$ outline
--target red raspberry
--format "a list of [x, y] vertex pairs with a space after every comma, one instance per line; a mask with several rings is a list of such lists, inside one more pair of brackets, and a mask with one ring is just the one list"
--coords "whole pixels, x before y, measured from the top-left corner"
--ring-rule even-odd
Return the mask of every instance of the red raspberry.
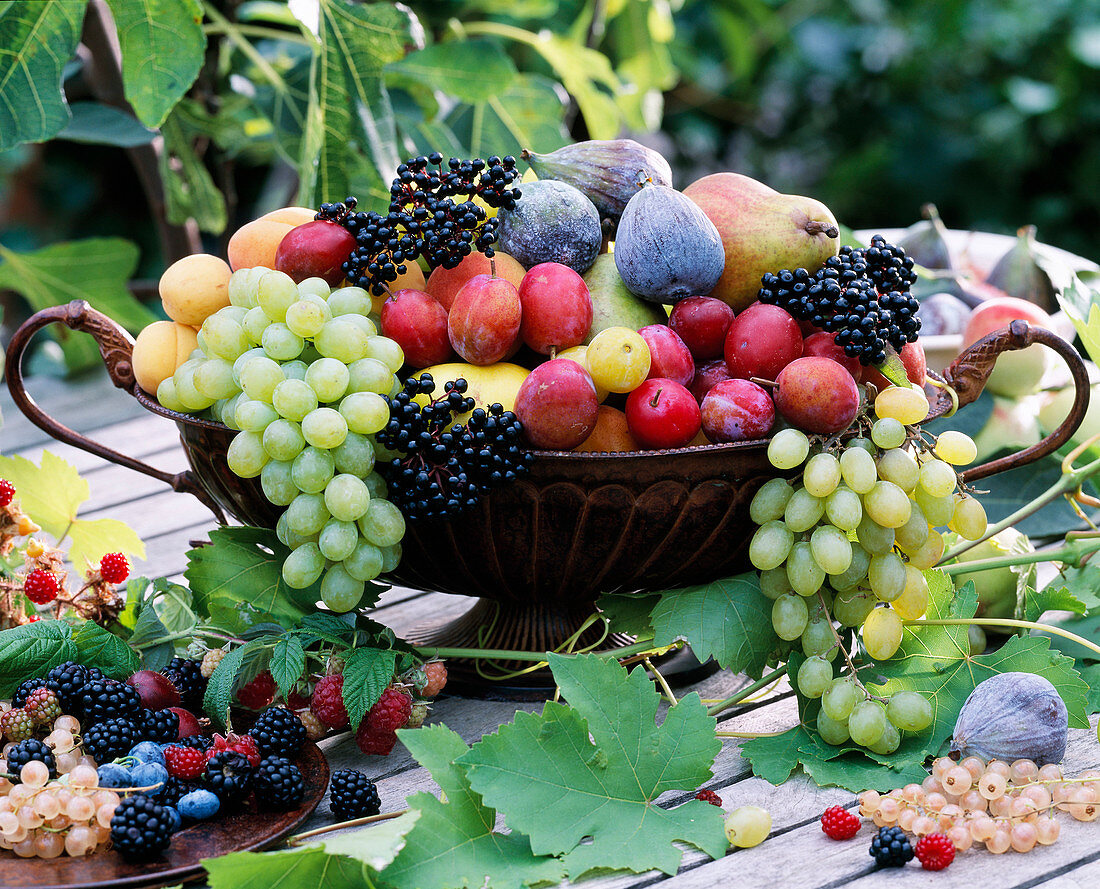
[[120, 552], [113, 552], [103, 556], [100, 563], [100, 574], [104, 581], [111, 584], [121, 584], [126, 580], [129, 574], [130, 566], [126, 556]]
[[820, 820], [823, 832], [833, 840], [845, 840], [853, 838], [860, 831], [861, 823], [859, 817], [840, 806], [831, 806], [825, 810]]
[[708, 789], [703, 789], [696, 793], [695, 798], [721, 808], [723, 804], [721, 799], [715, 791]]
[[406, 693], [391, 685], [384, 690], [381, 697], [366, 715], [365, 721], [374, 732], [393, 732], [406, 725], [411, 714], [412, 702], [411, 697]]
[[205, 772], [207, 764], [207, 758], [204, 752], [194, 748], [177, 745], [170, 745], [164, 748], [165, 762], [169, 775], [185, 780], [192, 780], [198, 778]]
[[12, 501], [16, 492], [14, 485], [5, 479], [0, 479], [0, 508], [8, 506]]
[[260, 673], [250, 682], [237, 691], [237, 700], [245, 707], [259, 711], [273, 703], [277, 686], [270, 672], [265, 670]]
[[37, 568], [30, 572], [24, 580], [23, 592], [34, 603], [40, 605], [46, 604], [54, 600], [60, 591], [60, 584], [57, 577], [54, 573], [42, 568]]
[[396, 743], [397, 737], [394, 731], [375, 730], [371, 727], [368, 719], [364, 719], [356, 733], [355, 739], [358, 747], [365, 754], [389, 755]]
[[310, 700], [308, 696], [301, 693], [295, 689], [290, 692], [286, 698], [286, 702], [287, 708], [296, 711], [310, 707]]
[[942, 870], [952, 863], [956, 852], [954, 845], [950, 839], [943, 833], [935, 833], [924, 836], [915, 843], [914, 850], [916, 856], [924, 869], [932, 871]]
[[436, 696], [443, 689], [446, 684], [447, 678], [447, 671], [445, 663], [440, 661], [426, 663], [423, 668], [427, 681], [424, 687], [421, 691], [422, 696], [428, 698]]
[[240, 735], [230, 732], [226, 737], [216, 733], [213, 737], [214, 745], [205, 752], [207, 761], [216, 754], [227, 750], [239, 753], [248, 759], [253, 768], [259, 767], [261, 756], [254, 740], [250, 735]]
[[314, 689], [309, 705], [310, 709], [320, 722], [332, 730], [343, 730], [349, 728], [349, 718], [342, 697], [343, 675], [327, 675], [319, 679]]

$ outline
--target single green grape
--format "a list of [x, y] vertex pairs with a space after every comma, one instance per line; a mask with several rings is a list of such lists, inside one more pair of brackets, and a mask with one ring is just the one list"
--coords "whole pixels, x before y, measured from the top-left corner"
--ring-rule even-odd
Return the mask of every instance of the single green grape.
[[883, 449], [898, 448], [904, 443], [906, 435], [905, 426], [897, 420], [892, 418], [882, 418], [875, 421], [871, 430], [871, 438], [875, 445]]
[[848, 731], [852, 741], [860, 746], [868, 747], [881, 739], [888, 723], [885, 711], [885, 706], [879, 701], [865, 699], [857, 703], [853, 708], [848, 718]]
[[793, 488], [785, 479], [773, 478], [764, 483], [754, 496], [750, 504], [750, 517], [755, 525], [760, 525], [782, 518], [786, 507], [794, 492]]
[[885, 660], [891, 658], [897, 651], [902, 640], [903, 628], [900, 616], [891, 607], [874, 608], [863, 624], [863, 642], [868, 655], [875, 660]]
[[834, 720], [823, 709], [818, 712], [816, 723], [818, 733], [823, 741], [833, 746], [838, 746], [847, 742], [850, 738], [847, 725], [847, 718], [840, 720]]
[[868, 591], [854, 587], [837, 593], [834, 599], [832, 613], [836, 620], [846, 627], [855, 628], [861, 626], [878, 601], [874, 594]]
[[322, 301], [327, 301], [332, 292], [332, 288], [323, 278], [316, 276], [311, 276], [298, 283], [298, 288], [300, 295], [313, 297]]
[[390, 411], [388, 403], [382, 396], [372, 392], [357, 392], [345, 396], [339, 406], [339, 412], [345, 418], [349, 431], [366, 435], [374, 434], [384, 429], [390, 418]]
[[815, 497], [822, 498], [826, 497], [836, 489], [841, 479], [841, 468], [840, 463], [836, 457], [828, 453], [818, 453], [808, 459], [803, 471], [803, 483], [806, 490]]
[[753, 805], [744, 805], [735, 809], [725, 819], [725, 832], [730, 845], [739, 848], [749, 848], [757, 846], [765, 840], [771, 832], [772, 822], [770, 814], [763, 808]]
[[809, 441], [806, 435], [799, 430], [788, 428], [776, 432], [769, 443], [767, 450], [768, 459], [773, 467], [783, 470], [792, 469], [802, 464], [807, 458], [809, 451]]
[[287, 523], [290, 530], [301, 535], [310, 535], [319, 533], [331, 516], [325, 506], [323, 496], [313, 493], [300, 493], [287, 507]]
[[825, 573], [832, 575], [842, 575], [851, 565], [853, 552], [851, 543], [843, 530], [830, 525], [821, 525], [814, 530], [810, 539], [810, 547], [815, 561]]
[[294, 483], [292, 476], [292, 463], [273, 460], [266, 463], [260, 473], [261, 485], [266, 499], [273, 504], [279, 506], [286, 506], [290, 504], [300, 491]]
[[877, 480], [877, 467], [873, 456], [867, 450], [849, 445], [841, 455], [840, 462], [842, 477], [845, 483], [850, 489], [859, 494], [865, 494], [871, 489]]
[[911, 691], [900, 691], [891, 696], [887, 705], [887, 718], [897, 729], [910, 732], [922, 732], [931, 725], [934, 716], [931, 704], [924, 696], [919, 693]]
[[207, 354], [232, 362], [250, 347], [250, 341], [242, 325], [243, 319], [247, 317], [247, 311], [227, 306], [207, 317], [201, 327]]
[[282, 567], [282, 576], [287, 585], [295, 589], [303, 589], [315, 583], [325, 569], [325, 559], [316, 543], [304, 543], [294, 548], [284, 561]]
[[929, 524], [918, 502], [911, 501], [910, 516], [906, 523], [895, 530], [896, 545], [907, 554], [912, 554], [924, 546], [928, 539], [930, 532]]
[[793, 543], [793, 535], [786, 525], [778, 521], [771, 521], [757, 528], [750, 542], [749, 549], [749, 557], [752, 565], [762, 571], [778, 567], [785, 561]]
[[799, 639], [808, 621], [808, 609], [804, 598], [793, 593], [782, 595], [773, 602], [771, 618], [774, 629], [779, 638], [789, 641]]
[[835, 526], [845, 531], [851, 531], [857, 528], [863, 516], [862, 504], [859, 495], [845, 485], [840, 485], [825, 499], [825, 515], [829, 522]]
[[285, 324], [291, 332], [302, 338], [311, 338], [321, 331], [323, 326], [332, 316], [327, 305], [322, 306], [311, 300], [304, 300], [300, 299], [287, 308]]
[[880, 479], [894, 483], [906, 493], [911, 493], [916, 487], [920, 477], [920, 468], [915, 460], [907, 451], [900, 448], [893, 448], [881, 454], [877, 462], [877, 471]]
[[314, 346], [322, 356], [338, 360], [346, 365], [366, 356], [368, 336], [358, 325], [344, 318], [335, 318], [326, 322], [314, 338]]
[[[326, 506], [334, 517], [342, 522], [353, 523], [368, 512], [371, 500], [367, 486], [358, 476], [344, 473], [334, 476], [324, 490], [324, 494]], [[387, 540], [386, 543], [397, 542]], [[388, 501], [378, 501], [383, 504]]]
[[846, 721], [856, 704], [865, 698], [865, 694], [850, 677], [837, 678], [822, 695], [822, 710], [832, 719], [838, 721]]
[[912, 502], [902, 488], [890, 481], [880, 481], [863, 497], [863, 506], [865, 514], [882, 527], [894, 529], [899, 528], [907, 522], [911, 514]]
[[368, 542], [360, 540], [353, 553], [342, 562], [343, 567], [353, 578], [364, 582], [375, 579], [382, 572], [383, 558], [381, 549]]
[[359, 527], [367, 541], [383, 549], [397, 544], [404, 537], [405, 529], [404, 517], [398, 507], [384, 499], [371, 499], [366, 512], [359, 520]]
[[318, 540], [318, 545], [322, 554], [330, 561], [342, 561], [352, 555], [359, 541], [359, 534], [358, 529], [354, 522], [342, 521], [336, 518], [331, 518], [321, 529]]
[[855, 587], [863, 581], [866, 575], [870, 560], [870, 554], [858, 543], [851, 543], [852, 557], [848, 567], [844, 572], [830, 577], [829, 582], [833, 589], [839, 591], [846, 591]]
[[372, 392], [379, 395], [389, 395], [394, 383], [394, 375], [385, 363], [374, 358], [362, 358], [348, 365], [350, 377], [347, 392]]
[[833, 679], [833, 668], [830, 662], [821, 656], [812, 656], [806, 658], [800, 666], [797, 673], [796, 682], [799, 690], [806, 698], [819, 698], [832, 683]]
[[807, 531], [819, 521], [824, 513], [825, 501], [809, 493], [805, 488], [800, 488], [793, 493], [784, 510], [784, 521], [791, 532], [797, 534]]
[[306, 442], [299, 424], [290, 420], [280, 418], [269, 424], [262, 433], [264, 449], [272, 459], [282, 462], [289, 462], [295, 459], [305, 447]]
[[787, 577], [785, 566], [781, 566], [760, 572], [760, 585], [762, 594], [770, 600], [774, 600], [784, 594], [792, 591]]
[[338, 472], [351, 474], [361, 479], [366, 479], [371, 473], [375, 464], [375, 451], [371, 440], [365, 436], [350, 431], [342, 444], [330, 451], [335, 461], [335, 467]]
[[249, 343], [254, 346], [261, 346], [263, 334], [271, 320], [259, 305], [249, 309], [242, 323], [242, 329]]
[[947, 430], [939, 435], [934, 450], [939, 458], [955, 466], [967, 465], [976, 458], [977, 449], [973, 440], [964, 433], [956, 430]]
[[234, 411], [234, 419], [239, 429], [244, 431], [261, 433], [273, 422], [280, 417], [278, 413], [269, 403], [248, 398], [246, 394], [242, 393], [242, 398], [237, 401]]
[[272, 402], [274, 388], [286, 378], [279, 365], [269, 357], [263, 356], [254, 356], [241, 366], [239, 376], [241, 388], [250, 398], [268, 403]]
[[318, 407], [318, 399], [313, 389], [304, 380], [294, 379], [286, 379], [274, 388], [272, 404], [275, 411], [285, 419], [300, 422], [305, 416]]
[[306, 447], [292, 462], [292, 478], [295, 484], [301, 491], [311, 494], [318, 494], [323, 491], [333, 477], [335, 470], [335, 459], [329, 451], [312, 447]]
[[322, 577], [320, 594], [323, 603], [331, 610], [338, 613], [350, 611], [356, 607], [362, 599], [365, 588], [363, 582], [357, 580], [348, 573], [341, 563], [330, 565]]
[[236, 433], [228, 448], [226, 457], [229, 468], [236, 475], [242, 478], [253, 478], [259, 475], [269, 458], [263, 447], [262, 436], [258, 433], [242, 431]]
[[394, 544], [394, 545], [383, 547], [381, 549], [383, 561], [382, 569], [382, 573], [388, 573], [396, 569], [401, 560], [402, 554], [402, 548], [400, 544]]
[[259, 280], [257, 290], [257, 303], [271, 321], [281, 322], [285, 320], [287, 310], [298, 298], [298, 288], [292, 278], [284, 273], [277, 271], [267, 271]]
[[219, 358], [212, 358], [203, 362], [194, 372], [193, 381], [195, 388], [202, 394], [208, 397], [218, 399], [227, 399], [238, 392], [239, 388], [233, 379], [232, 365], [229, 361]]
[[795, 593], [805, 597], [811, 596], [820, 589], [825, 579], [825, 572], [814, 558], [810, 543], [802, 541], [794, 543], [787, 558], [786, 565], [788, 581]]
[[368, 336], [365, 351], [363, 357], [373, 358], [382, 362], [391, 372], [396, 374], [405, 363], [404, 355], [400, 345], [387, 337], [374, 335], [376, 336]]
[[882, 755], [888, 755], [896, 751], [900, 745], [901, 741], [901, 735], [898, 729], [887, 720], [882, 736], [874, 743], [867, 746], [870, 751]]
[[835, 659], [838, 653], [837, 640], [830, 621], [827, 617], [821, 616], [808, 622], [801, 636], [802, 652], [808, 657], [822, 657], [828, 660]]
[[955, 471], [950, 464], [945, 461], [937, 459], [930, 459], [921, 464], [919, 475], [919, 486], [927, 495], [933, 498], [941, 498], [950, 496], [957, 486], [958, 479]]
[[334, 358], [325, 357], [318, 359], [310, 364], [306, 373], [305, 380], [315, 392], [320, 403], [331, 403], [336, 402], [344, 395], [347, 390], [350, 379], [350, 374], [347, 366], [342, 362]]
[[295, 359], [301, 354], [305, 344], [304, 339], [292, 332], [286, 324], [281, 322], [274, 322], [267, 327], [262, 334], [261, 343], [266, 354], [273, 359], [279, 361], [287, 361]]
[[351, 314], [366, 316], [372, 312], [372, 301], [367, 291], [362, 288], [354, 286], [349, 286], [332, 291], [328, 297], [327, 303], [333, 317]]
[[882, 602], [890, 602], [898, 598], [904, 590], [906, 582], [905, 563], [897, 553], [893, 552], [872, 555], [868, 566], [867, 577], [871, 589]]
[[856, 528], [857, 540], [866, 551], [872, 554], [886, 553], [892, 550], [895, 539], [895, 531], [891, 528], [884, 528], [866, 514]]
[[337, 447], [345, 440], [349, 430], [347, 422], [337, 410], [325, 407], [320, 407], [310, 412], [301, 422], [301, 429], [306, 441], [311, 445], [318, 448], [329, 449]]

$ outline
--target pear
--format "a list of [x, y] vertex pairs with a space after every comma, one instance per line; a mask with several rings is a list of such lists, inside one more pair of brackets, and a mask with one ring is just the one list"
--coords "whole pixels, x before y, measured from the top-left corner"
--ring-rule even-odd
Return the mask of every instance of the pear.
[[591, 298], [594, 318], [584, 343], [589, 343], [599, 332], [610, 327], [625, 327], [635, 330], [654, 324], [667, 324], [668, 318], [662, 307], [642, 300], [628, 290], [619, 273], [612, 254], [600, 254], [583, 277]]
[[709, 295], [722, 300], [739, 312], [757, 299], [761, 278], [765, 273], [802, 267], [814, 273], [839, 250], [839, 230], [833, 214], [820, 201], [804, 196], [783, 194], [752, 178], [731, 171], [706, 176], [689, 185], [683, 193], [694, 201], [712, 221], [720, 234], [725, 253], [725, 268], [719, 280]]

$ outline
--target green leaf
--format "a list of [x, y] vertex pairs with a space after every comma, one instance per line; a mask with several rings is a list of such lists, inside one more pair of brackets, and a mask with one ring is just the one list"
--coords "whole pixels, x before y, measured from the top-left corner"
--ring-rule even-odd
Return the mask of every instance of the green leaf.
[[242, 646], [233, 648], [223, 657], [208, 680], [203, 703], [203, 709], [219, 727], [224, 727], [226, 716], [233, 699], [238, 675], [241, 671], [244, 658], [249, 648], [255, 648], [257, 644], [255, 640]]
[[802, 761], [801, 746], [811, 741], [811, 736], [808, 730], [800, 724], [778, 735], [750, 739], [741, 744], [741, 754], [750, 762], [754, 774], [777, 786], [785, 782]]
[[1033, 622], [1038, 621], [1042, 615], [1048, 611], [1069, 611], [1083, 616], [1088, 610], [1088, 605], [1080, 600], [1065, 586], [1052, 584], [1040, 591], [1029, 588], [1025, 591], [1025, 610], [1024, 619]]
[[[1008, 517], [1057, 482], [1062, 476], [1060, 458], [1051, 455], [1030, 465], [1008, 470], [982, 480], [978, 487], [989, 491], [980, 498], [991, 524]], [[1064, 498], [1058, 498], [1033, 515], [1015, 523], [1014, 527], [1022, 533], [1035, 537], [1060, 536], [1071, 530], [1083, 528], [1085, 524]], [[1100, 517], [1100, 510], [1086, 509], [1086, 513], [1095, 521]]]
[[281, 566], [289, 551], [275, 536], [272, 530], [250, 527], [223, 527], [210, 532], [211, 544], [188, 551], [188, 566], [185, 573], [194, 598], [194, 608], [231, 633], [239, 633], [256, 623], [271, 621], [288, 628], [297, 627], [305, 614], [306, 605], [319, 598], [317, 583], [303, 592], [289, 588], [282, 579]]
[[357, 729], [363, 718], [379, 699], [385, 689], [393, 679], [397, 652], [370, 648], [354, 648], [348, 652], [343, 674], [342, 696], [352, 729]]
[[41, 142], [50, 139], [66, 126], [70, 115], [61, 89], [64, 67], [76, 51], [83, 19], [85, 3], [71, 0], [40, 0], [34, 3], [14, 2], [5, 4], [0, 10], [0, 153], [22, 142]]
[[91, 520], [77, 519], [70, 524], [68, 536], [70, 541], [69, 558], [74, 566], [83, 568], [85, 564], [96, 565], [105, 554], [111, 552], [122, 552], [138, 559], [145, 559], [145, 549], [144, 544], [136, 532], [126, 524], [118, 520], [104, 518]]
[[53, 620], [42, 620], [37, 622], [23, 625], [0, 632], [0, 697], [8, 697], [23, 679], [32, 676], [42, 675], [54, 666], [77, 657], [78, 649], [72, 639], [69, 625], [63, 621]]
[[125, 93], [137, 116], [147, 126], [158, 127], [164, 122], [171, 109], [193, 84], [203, 64], [206, 47], [206, 38], [202, 28], [203, 11], [199, 0], [107, 0], [117, 27], [122, 57], [122, 71]]
[[398, 61], [388, 64], [384, 70], [391, 78], [406, 79], [419, 83], [433, 90], [439, 90], [463, 102], [476, 103], [486, 101], [508, 89], [518, 73], [514, 64], [496, 42], [475, 39], [439, 43], [411, 53]]
[[672, 875], [678, 869], [682, 854], [675, 842], [688, 842], [717, 859], [728, 848], [720, 815], [694, 800], [669, 811], [652, 804], [666, 790], [693, 791], [711, 777], [711, 766], [722, 745], [715, 734], [715, 723], [694, 692], [669, 709], [661, 726], [655, 724], [660, 698], [641, 666], [629, 674], [619, 663], [592, 655], [550, 656], [550, 667], [568, 705], [548, 701], [541, 714], [517, 713], [514, 721], [482, 739], [459, 761], [468, 768], [471, 786], [503, 813], [509, 826], [529, 834], [535, 854], [563, 854], [571, 876], [576, 877], [595, 867], [624, 868], [637, 872], [657, 868]]
[[301, 676], [306, 666], [306, 658], [304, 650], [298, 639], [294, 636], [286, 635], [279, 639], [273, 649], [269, 666], [272, 676], [284, 698]]
[[1064, 566], [1061, 575], [1060, 581], [1068, 591], [1086, 606], [1087, 611], [1100, 610], [1100, 565], [1094, 564], [1090, 561], [1080, 567]]
[[16, 496], [27, 515], [53, 537], [60, 538], [71, 521], [76, 518], [78, 507], [90, 497], [90, 487], [73, 465], [48, 451], [43, 451], [40, 466], [21, 456], [0, 457], [0, 476], [9, 480], [16, 488]]
[[771, 603], [760, 591], [758, 575], [751, 572], [703, 585], [665, 591], [651, 613], [655, 645], [664, 646], [681, 639], [687, 641], [701, 662], [713, 657], [722, 668], [745, 673], [754, 678], [760, 678], [767, 663], [768, 657], [778, 641], [771, 623]]
[[495, 889], [516, 889], [544, 882], [557, 883], [565, 876], [564, 868], [558, 859], [533, 855], [529, 840], [514, 828], [508, 835], [494, 831], [496, 814], [471, 787], [464, 770], [456, 761], [470, 750], [459, 736], [445, 726], [436, 725], [413, 730], [400, 730], [399, 737], [419, 763], [428, 770], [445, 795], [446, 803], [425, 792], [413, 794], [408, 800], [410, 807], [420, 811], [420, 818], [406, 836], [406, 843], [393, 862], [381, 872], [385, 884], [406, 889], [451, 889], [466, 886], [491, 886]]
[[406, 844], [406, 837], [422, 815], [417, 809], [410, 809], [398, 818], [353, 830], [346, 830], [331, 836], [317, 844], [330, 854], [344, 856], [361, 862], [377, 872], [388, 866]]
[[73, 102], [70, 107], [72, 118], [67, 126], [57, 134], [56, 138], [75, 142], [112, 145], [118, 147], [133, 147], [148, 143], [155, 138], [156, 132], [147, 128], [131, 115], [119, 108], [96, 102]]
[[1091, 663], [1080, 667], [1082, 679], [1088, 684], [1089, 688], [1087, 703], [1087, 710], [1089, 714], [1100, 712], [1100, 663]]
[[165, 146], [160, 155], [161, 174], [165, 184], [168, 220], [175, 224], [182, 224], [193, 218], [200, 229], [211, 234], [222, 234], [227, 224], [227, 210], [224, 196], [213, 180], [208, 170], [196, 153], [193, 141], [193, 133], [182, 125], [180, 115], [173, 113], [165, 122], [162, 128]]
[[[94, 308], [106, 314], [132, 332], [136, 332], [158, 318], [132, 296], [126, 286], [137, 266], [138, 250], [133, 243], [117, 238], [90, 238], [85, 240], [57, 243], [32, 252], [16, 253], [0, 244], [0, 289], [9, 288], [20, 293], [35, 311], [83, 298]], [[62, 325], [55, 325], [50, 329], [64, 351], [68, 368], [73, 371], [101, 365], [102, 360], [94, 340], [89, 335], [72, 331]]]
[[262, 853], [252, 852], [237, 852], [202, 861], [211, 889], [271, 889], [276, 886], [291, 889], [363, 889], [372, 885], [366, 872], [367, 866], [358, 861], [341, 856], [329, 855], [320, 846], [308, 845], [294, 850]]
[[646, 595], [614, 594], [609, 593], [601, 596], [596, 603], [597, 607], [610, 622], [610, 631], [628, 634], [642, 638], [652, 638], [651, 612], [660, 599], [660, 594], [655, 593]]
[[120, 638], [91, 621], [82, 621], [74, 630], [72, 637], [80, 655], [74, 659], [83, 665], [99, 667], [109, 678], [124, 679], [143, 668], [142, 660], [136, 651]]
[[[1095, 644], [1100, 645], [1100, 611], [1094, 611], [1081, 618], [1058, 621], [1049, 621], [1049, 623], [1060, 626], [1066, 630]], [[1041, 631], [1032, 631], [1034, 635], [1039, 635], [1050, 640], [1051, 647], [1074, 659], [1080, 664], [1086, 662], [1100, 660], [1100, 656], [1093, 650], [1061, 636], [1052, 634], [1048, 636]]]
[[559, 87], [550, 80], [538, 75], [520, 74], [505, 93], [478, 105], [461, 105], [448, 114], [443, 123], [475, 157], [509, 153], [518, 156], [521, 149], [536, 146], [538, 151], [551, 151], [567, 143], [569, 137], [563, 122], [567, 106]]

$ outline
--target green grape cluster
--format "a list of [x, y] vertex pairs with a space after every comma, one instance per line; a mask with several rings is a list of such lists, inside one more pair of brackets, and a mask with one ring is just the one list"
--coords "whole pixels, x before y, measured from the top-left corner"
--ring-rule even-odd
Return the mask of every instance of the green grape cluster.
[[282, 566], [283, 579], [293, 588], [306, 588], [321, 578], [322, 602], [334, 611], [351, 611], [363, 597], [366, 582], [398, 566], [405, 527], [401, 511], [387, 500], [386, 482], [374, 471], [376, 455], [373, 437], [389, 420], [388, 398], [401, 388], [396, 374], [405, 360], [399, 345], [379, 333], [370, 317], [371, 297], [360, 287], [331, 288], [319, 277], [296, 283], [286, 274], [260, 267], [235, 271], [229, 281], [230, 304], [206, 318], [198, 335], [198, 348], [157, 390], [158, 401], [168, 409], [191, 413], [205, 411], [236, 432], [226, 455], [229, 468], [241, 478], [259, 477], [265, 495], [272, 504], [286, 507], [275, 528], [279, 539], [292, 550]]

